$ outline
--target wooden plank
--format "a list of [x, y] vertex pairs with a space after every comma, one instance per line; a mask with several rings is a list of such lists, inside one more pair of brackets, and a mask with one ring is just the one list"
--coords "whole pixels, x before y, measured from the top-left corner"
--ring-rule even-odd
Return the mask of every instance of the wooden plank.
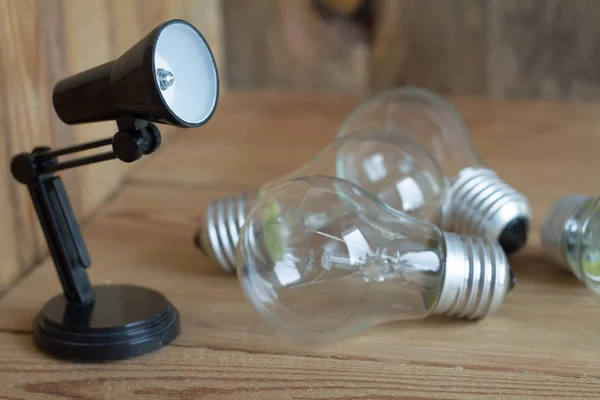
[[367, 81], [367, 62], [368, 56], [367, 33], [361, 26], [340, 19], [328, 20], [322, 19], [312, 6], [312, 2], [295, 0], [262, 0], [250, 2], [242, 0], [224, 0], [225, 47], [227, 54], [227, 80], [232, 89], [265, 88], [317, 90], [334, 90], [351, 91], [364, 89]]
[[[180, 345], [190, 352], [189, 365], [199, 373], [206, 364], [203, 356], [193, 351], [234, 350], [280, 360], [278, 374], [304, 360], [331, 361], [332, 365], [319, 372], [325, 380], [336, 380], [326, 372], [345, 361], [349, 371], [372, 362], [381, 371], [387, 367], [404, 374], [416, 367], [438, 389], [434, 394], [424, 382], [401, 380], [402, 386], [415, 388], [407, 396], [437, 395], [442, 398], [483, 398], [499, 392], [515, 398], [535, 398], [534, 387], [561, 398], [592, 397], [600, 378], [600, 351], [597, 345], [598, 302], [574, 277], [551, 263], [541, 253], [538, 234], [543, 216], [556, 198], [567, 193], [587, 192], [596, 184], [594, 175], [572, 173], [600, 167], [600, 161], [594, 161], [594, 150], [600, 143], [595, 129], [600, 121], [595, 104], [505, 102], [466, 98], [455, 100], [473, 130], [473, 137], [485, 160], [509, 182], [529, 196], [534, 212], [530, 245], [510, 259], [519, 281], [497, 314], [475, 324], [439, 317], [380, 325], [345, 340], [331, 343], [311, 344], [291, 339], [273, 330], [251, 309], [234, 277], [228, 276], [192, 245], [192, 237], [207, 201], [243, 189], [267, 175], [261, 168], [272, 149], [294, 148], [304, 142], [306, 152], [329, 139], [314, 132], [295, 140], [280, 134], [279, 126], [299, 124], [298, 111], [314, 126], [324, 127], [337, 123], [337, 117], [351, 102], [332, 95], [314, 99], [310, 107], [306, 96], [267, 95], [255, 98], [248, 94], [224, 99], [223, 115], [207, 126], [205, 135], [192, 135], [173, 142], [155, 161], [173, 166], [165, 174], [150, 163], [145, 167], [153, 173], [139, 172], [115, 201], [103, 209], [84, 231], [94, 263], [89, 273], [95, 283], [134, 283], [155, 288], [165, 293], [182, 313], [183, 329], [174, 346], [154, 356], [153, 368], [170, 368], [168, 352]], [[45, 301], [59, 290], [58, 281], [50, 263], [43, 264], [0, 300], [0, 331], [30, 332], [32, 319]], [[220, 141], [222, 153], [242, 154], [249, 147], [257, 151], [245, 161], [243, 179], [221, 173], [219, 166], [230, 162], [225, 156], [209, 165], [194, 152], [182, 153], [178, 146], [199, 148], [212, 140]], [[133, 375], [121, 387], [144, 384], [144, 378], [135, 374], [140, 370], [125, 362], [119, 373]], [[61, 394], [72, 386], [69, 371], [58, 371], [46, 381], [70, 381], [60, 388]], [[90, 385], [107, 381], [97, 368], [85, 380]], [[238, 137], [242, 121], [256, 133], [251, 140]], [[249, 385], [259, 385], [262, 378], [259, 374], [246, 377]], [[313, 385], [315, 396], [327, 397], [327, 388]], [[359, 386], [356, 396], [370, 396], [369, 387]], [[283, 160], [270, 173], [286, 172]], [[281, 389], [295, 390], [290, 382], [278, 384]], [[236, 376], [229, 365], [222, 377]], [[170, 392], [175, 399], [192, 393]], [[295, 160], [288, 156], [288, 170]], [[566, 144], [564, 132], [572, 132]], [[339, 398], [350, 396], [340, 392]]]
[[130, 1], [108, 0], [107, 4], [108, 16], [110, 23], [110, 58], [115, 59], [119, 57], [152, 29], [155, 27], [155, 20], [148, 20], [146, 12], [154, 2], [148, 1], [145, 8], [140, 2], [129, 0]]
[[448, 1], [426, 0], [382, 0], [377, 3], [375, 24], [369, 69], [370, 73], [370, 89], [377, 90], [396, 85], [422, 86], [443, 93], [486, 94], [487, 14], [487, 0], [454, 0]]
[[319, 356], [305, 357], [213, 350], [175, 346], [170, 346], [154, 354], [125, 362], [97, 364], [69, 364], [55, 361], [39, 355], [26, 335], [13, 335], [0, 333], [0, 346], [3, 356], [0, 362], [0, 390], [4, 399], [44, 399], [49, 397], [99, 399], [112, 398], [125, 399], [228, 399], [261, 400], [278, 399], [393, 399], [414, 400], [423, 398], [472, 400], [504, 398], [516, 400], [552, 397], [557, 399], [596, 398], [598, 390], [598, 380], [588, 376], [564, 376], [548, 374], [531, 374], [520, 371], [501, 371], [474, 369], [450, 368], [422, 363], [388, 363], [362, 359], [339, 359]]
[[[0, 294], [19, 277], [20, 270], [20, 263], [17, 246], [15, 221], [11, 196], [14, 185], [11, 175], [7, 168], [3, 168], [0, 177], [0, 222], [0, 251], [3, 255], [2, 262], [0, 266]], [[0, 161], [8, 164], [11, 140], [9, 116], [6, 111], [5, 107], [0, 107], [0, 133], [2, 136], [0, 142]], [[7, 104], [7, 77], [4, 73], [6, 54], [0, 60], [0, 104]], [[6, 20], [10, 17], [7, 9], [0, 17], [0, 26], [4, 27], [8, 25]], [[7, 41], [7, 33], [5, 28], [0, 30], [0, 46]]]
[[[12, 155], [25, 151], [30, 151], [35, 146], [52, 144], [53, 137], [52, 129], [54, 122], [49, 105], [48, 80], [55, 76], [44, 61], [46, 53], [45, 48], [44, 32], [48, 25], [41, 22], [42, 16], [37, 2], [32, 0], [24, 1], [3, 1], [0, 16], [0, 48], [2, 52], [0, 59], [1, 90], [0, 133], [3, 137], [3, 153], [0, 159], [7, 168]], [[0, 249], [7, 254], [6, 264], [0, 267], [3, 278], [0, 284], [0, 291], [39, 261], [45, 249], [35, 213], [25, 187], [13, 180], [8, 169], [4, 168], [3, 188], [6, 192], [3, 202], [10, 198], [10, 205], [5, 203], [5, 214], [2, 220], [8, 227], [14, 227], [12, 234], [14, 239], [3, 239], [9, 248], [15, 241], [18, 247], [18, 265], [11, 261], [13, 249], [7, 248]], [[55, 18], [55, 14], [51, 13], [46, 17]], [[3, 236], [12, 233], [4, 232]]]
[[574, 0], [570, 1], [550, 0], [490, 0], [489, 47], [489, 71], [490, 93], [495, 96], [512, 97], [530, 97], [597, 98], [600, 91], [600, 72], [595, 68], [598, 45], [600, 41], [600, 3], [592, 0]]
[[[2, 257], [0, 264], [0, 294], [4, 292], [20, 275], [20, 263], [16, 238], [17, 227], [15, 225], [15, 220], [13, 214], [13, 205], [11, 199], [11, 190], [13, 187], [13, 179], [7, 167], [1, 169], [0, 180], [0, 253]], [[9, 135], [5, 133], [0, 142], [0, 160], [9, 160], [7, 145]], [[6, 132], [4, 126], [2, 113], [0, 110], [0, 132]], [[0, 97], [6, 91], [3, 90], [3, 78], [0, 76]], [[4, 103], [2, 96], [0, 98], [0, 103]], [[0, 67], [0, 75], [2, 69]]]

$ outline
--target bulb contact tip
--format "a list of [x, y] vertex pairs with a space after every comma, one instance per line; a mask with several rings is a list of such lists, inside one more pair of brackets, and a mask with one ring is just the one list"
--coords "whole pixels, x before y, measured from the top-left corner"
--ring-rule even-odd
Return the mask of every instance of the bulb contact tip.
[[503, 302], [506, 295], [514, 285], [515, 280], [511, 275], [510, 267], [505, 254], [497, 242], [480, 237], [444, 232], [446, 251], [444, 282], [438, 302], [432, 312], [469, 320], [482, 319], [494, 313]]

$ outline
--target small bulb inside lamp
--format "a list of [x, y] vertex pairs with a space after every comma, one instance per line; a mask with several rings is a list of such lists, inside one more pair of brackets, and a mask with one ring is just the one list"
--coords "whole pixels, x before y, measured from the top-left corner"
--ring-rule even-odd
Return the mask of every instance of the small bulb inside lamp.
[[174, 77], [172, 73], [170, 71], [159, 68], [157, 71], [157, 76], [160, 89], [164, 91], [165, 90], [171, 86], [174, 82]]

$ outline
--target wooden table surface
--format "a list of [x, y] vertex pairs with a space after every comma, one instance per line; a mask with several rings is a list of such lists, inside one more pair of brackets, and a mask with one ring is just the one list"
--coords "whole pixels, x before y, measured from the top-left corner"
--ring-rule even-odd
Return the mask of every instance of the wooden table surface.
[[222, 274], [217, 265], [192, 246], [192, 237], [203, 208], [210, 199], [251, 188], [302, 165], [335, 136], [337, 125], [358, 101], [358, 97], [335, 95], [241, 93], [224, 95], [213, 120], [203, 129], [172, 134], [164, 148], [132, 172], [120, 190], [85, 226], [84, 233], [93, 261], [90, 275], [94, 283], [131, 282], [163, 291], [182, 313], [182, 333], [174, 343], [152, 354], [122, 362], [95, 364], [61, 362], [41, 354], [32, 344], [31, 321], [44, 302], [60, 290], [52, 264], [46, 261], [0, 299], [0, 399], [322, 399], [473, 399], [600, 398], [600, 303], [573, 277], [547, 261], [540, 252], [538, 231], [544, 215], [554, 201], [570, 193], [600, 193], [600, 117], [598, 104], [491, 100], [462, 98], [452, 99], [466, 117], [476, 145], [485, 160], [507, 181], [530, 197], [535, 215], [529, 245], [510, 260], [519, 282], [497, 314], [476, 324], [438, 317], [375, 327], [347, 340], [319, 345], [303, 343], [272, 331], [245, 300], [235, 278]]

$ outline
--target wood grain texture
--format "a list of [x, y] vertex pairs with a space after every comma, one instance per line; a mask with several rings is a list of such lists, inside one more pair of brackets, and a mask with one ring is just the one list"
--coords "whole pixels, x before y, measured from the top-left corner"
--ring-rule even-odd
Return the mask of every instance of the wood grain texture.
[[[0, 253], [4, 255], [0, 268], [0, 293], [41, 259], [47, 249], [26, 189], [12, 179], [8, 166], [13, 155], [43, 145], [60, 147], [110, 136], [117, 130], [114, 123], [89, 124], [72, 128], [62, 123], [54, 113], [51, 100], [52, 87], [58, 80], [119, 56], [159, 23], [172, 18], [183, 18], [194, 24], [202, 31], [213, 48], [219, 67], [223, 67], [222, 34], [220, 0], [127, 1], [101, 0], [93, 2], [74, 0], [0, 0], [0, 105], [0, 134], [2, 138], [0, 161], [5, 167], [0, 183], [3, 228], [0, 237]], [[131, 166], [114, 161], [61, 173], [77, 215], [82, 219], [91, 214], [102, 201], [119, 187], [125, 172]], [[165, 139], [175, 130], [164, 126]]]
[[258, 0], [250, 2], [243, 0], [224, 0], [224, 23], [226, 27], [227, 77], [230, 86], [236, 89], [273, 88], [286, 90], [297, 89], [316, 91], [332, 90], [353, 91], [364, 89], [366, 83], [368, 50], [366, 40], [367, 33], [355, 24], [341, 19], [336, 19], [328, 21], [321, 18], [309, 1], [299, 0]]
[[81, 399], [204, 399], [208, 400], [231, 399], [249, 400], [318, 399], [344, 400], [351, 399], [398, 399], [402, 400], [433, 399], [538, 399], [550, 397], [554, 399], [573, 399], [596, 398], [598, 383], [594, 377], [576, 377], [526, 373], [519, 371], [496, 371], [437, 366], [418, 363], [392, 363], [376, 360], [331, 358], [324, 356], [296, 356], [215, 350], [174, 345], [154, 354], [129, 361], [110, 364], [69, 364], [57, 362], [40, 356], [26, 335], [0, 334], [0, 348], [4, 356], [0, 364], [0, 384], [5, 399], [44, 399], [51, 397]]
[[557, 98], [596, 99], [600, 98], [600, 74], [594, 66], [594, 59], [600, 46], [600, 30], [598, 23], [600, 3], [592, 0], [561, 1], [557, 0], [451, 0], [442, 2], [434, 0], [378, 0], [369, 70], [371, 91], [401, 84], [423, 86], [439, 92], [459, 94], [483, 94], [495, 97]]
[[489, 65], [490, 93], [496, 96], [580, 98], [598, 98], [600, 91], [600, 72], [595, 66], [595, 59], [600, 49], [600, 25], [598, 24], [600, 12], [600, 3], [592, 0], [578, 0], [568, 1], [552, 0], [548, 1], [540, 0], [490, 0]]
[[[0, 250], [2, 253], [2, 257], [0, 265], [0, 287], [4, 288], [17, 279], [20, 274], [20, 262], [18, 252], [15, 221], [13, 214], [13, 205], [11, 200], [12, 178], [7, 168], [0, 168], [0, 222]], [[6, 140], [0, 140], [0, 160], [6, 160], [8, 152]], [[0, 78], [0, 93], [2, 93], [2, 78]], [[3, 119], [0, 113], [0, 122]]]
[[[134, 173], [115, 201], [101, 209], [84, 231], [94, 264], [89, 273], [95, 283], [138, 283], [164, 292], [182, 313], [183, 331], [174, 344], [154, 354], [130, 361], [111, 364], [68, 364], [47, 359], [31, 346], [31, 320], [46, 300], [60, 289], [52, 264], [45, 262], [0, 300], [0, 397], [38, 399], [51, 394], [68, 398], [249, 398], [406, 399], [429, 398], [452, 399], [559, 399], [596, 398], [600, 387], [600, 353], [597, 338], [598, 303], [575, 278], [550, 262], [541, 254], [538, 231], [543, 217], [555, 200], [570, 193], [590, 193], [597, 179], [586, 171], [599, 169], [600, 163], [594, 152], [600, 143], [596, 128], [600, 120], [596, 103], [527, 102], [458, 98], [452, 99], [466, 118], [481, 155], [504, 179], [529, 196], [534, 212], [530, 245], [509, 260], [519, 281], [496, 315], [473, 324], [440, 317], [381, 325], [340, 342], [309, 345], [273, 331], [247, 303], [236, 279], [221, 272], [218, 266], [195, 249], [191, 241], [199, 218], [208, 201], [249, 187], [294, 169], [298, 160], [288, 149], [298, 150], [303, 157], [318, 151], [333, 135], [340, 118], [355, 105], [355, 99], [331, 95], [314, 98], [305, 95], [245, 94], [227, 94], [212, 122], [194, 133], [180, 136], [142, 168]], [[316, 129], [281, 131], [281, 127], [302, 124], [301, 114]], [[246, 126], [254, 135], [245, 138], [239, 127]], [[221, 158], [207, 159], [211, 151]]]
[[351, 15], [361, 8], [366, 2], [365, 0], [316, 0], [324, 6], [328, 8], [337, 13], [345, 15]]
[[[0, 283], [0, 292], [18, 276], [26, 271], [39, 261], [44, 251], [43, 243], [33, 207], [28, 199], [27, 192], [10, 177], [9, 156], [41, 144], [48, 144], [52, 139], [49, 128], [53, 122], [48, 104], [45, 100], [48, 87], [47, 82], [49, 73], [43, 60], [45, 54], [40, 10], [36, 1], [8, 1], [4, 0], [0, 17], [0, 45], [2, 56], [0, 60], [1, 89], [0, 97], [2, 105], [0, 128], [4, 143], [5, 155], [1, 160], [6, 177], [4, 189], [10, 199], [10, 207], [3, 210], [3, 220], [14, 227], [14, 240], [17, 244], [18, 261], [16, 265], [8, 259], [6, 264], [2, 266], [4, 279]], [[0, 248], [3, 253], [11, 254], [11, 248]], [[10, 246], [11, 240], [4, 241]]]
[[[12, 178], [8, 169], [6, 168], [0, 168], [0, 213], [0, 217], [3, 222], [0, 226], [0, 250], [4, 255], [0, 269], [0, 291], [16, 280], [20, 273], [20, 261], [18, 255], [18, 250], [16, 237], [17, 231], [15, 224], [16, 214], [13, 208], [12, 200], [11, 196], [14, 192]], [[10, 129], [9, 116], [6, 109], [0, 106], [0, 131], [3, 135], [0, 141], [0, 161], [7, 162], [11, 146], [10, 137], [6, 132]], [[7, 100], [7, 86], [6, 77], [4, 74], [5, 63], [4, 58], [0, 58], [0, 104], [5, 104]], [[0, 16], [0, 27], [5, 27], [9, 17], [8, 10], [4, 7], [3, 12]], [[0, 29], [0, 47], [7, 39], [7, 33], [6, 29]]]
[[432, 90], [445, 93], [486, 94], [487, 60], [487, 2], [483, 0], [452, 0], [448, 1], [426, 0], [384, 0], [377, 2], [376, 21], [373, 36], [369, 69], [371, 90], [378, 90], [395, 85], [423, 86]]
[[[600, 98], [600, 76], [594, 61], [600, 45], [599, 13], [600, 3], [593, 0], [506, 0], [345, 0], [339, 1], [313, 0], [264, 0], [249, 2], [242, 0], [225, 0], [224, 11], [227, 59], [230, 67], [227, 80], [233, 89], [266, 88], [316, 90], [375, 91], [397, 85], [423, 86], [436, 91], [451, 94], [479, 94], [497, 97], [546, 97], [587, 99]], [[370, 10], [366, 13], [356, 14], [357, 10]]]

